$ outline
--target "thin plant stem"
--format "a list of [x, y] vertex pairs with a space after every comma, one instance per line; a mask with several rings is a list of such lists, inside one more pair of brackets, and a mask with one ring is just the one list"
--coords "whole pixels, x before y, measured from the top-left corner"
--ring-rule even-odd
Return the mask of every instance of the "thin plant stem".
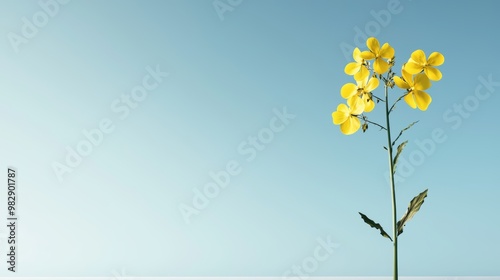
[[379, 124], [368, 120], [365, 116], [355, 115], [358, 119], [362, 120], [368, 123], [370, 123], [379, 127], [384, 130], [388, 130], [386, 128]]
[[390, 177], [390, 183], [392, 202], [392, 213], [393, 235], [393, 257], [394, 261], [393, 274], [393, 279], [398, 280], [398, 237], [397, 221], [396, 202], [396, 198], [394, 178], [393, 147], [391, 137], [390, 123], [389, 112], [390, 114], [388, 95], [388, 87], [386, 83], [385, 87], [386, 123], [386, 128], [388, 140], [388, 144], [387, 148], [388, 152]]
[[398, 98], [394, 103], [389, 110], [389, 113], [391, 113], [395, 107], [396, 104], [406, 96], [406, 94], [404, 94]]
[[376, 102], [386, 102], [384, 100], [378, 97], [372, 93], [372, 98], [374, 98], [378, 101]]

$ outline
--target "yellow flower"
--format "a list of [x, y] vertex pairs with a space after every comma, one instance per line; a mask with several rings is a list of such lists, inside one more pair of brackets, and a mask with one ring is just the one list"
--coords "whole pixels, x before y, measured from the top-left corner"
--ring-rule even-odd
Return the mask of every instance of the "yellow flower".
[[397, 86], [404, 89], [407, 89], [408, 93], [405, 95], [404, 99], [407, 104], [414, 109], [418, 107], [420, 110], [425, 111], [428, 107], [432, 100], [431, 96], [424, 91], [422, 91], [431, 87], [431, 83], [428, 77], [424, 73], [420, 73], [414, 76], [414, 77], [408, 72], [403, 67], [402, 71], [403, 79], [399, 77], [395, 76], [394, 81]]
[[364, 104], [360, 97], [355, 96], [355, 98], [349, 99], [347, 102], [348, 106], [345, 104], [339, 104], [336, 111], [332, 113], [332, 117], [334, 125], [340, 125], [340, 129], [343, 134], [349, 135], [355, 133], [361, 127], [360, 120], [356, 116], [361, 114], [364, 109]]
[[415, 74], [419, 73], [423, 70], [429, 79], [435, 81], [439, 81], [442, 77], [442, 73], [437, 69], [433, 66], [441, 66], [444, 62], [444, 56], [438, 52], [434, 52], [430, 55], [428, 60], [426, 59], [426, 55], [421, 49], [414, 51], [411, 55], [411, 57], [405, 65], [405, 70], [411, 74]]
[[361, 52], [359, 48], [355, 48], [353, 52], [353, 58], [355, 62], [348, 63], [345, 68], [344, 71], [347, 75], [354, 75], [354, 79], [357, 80], [361, 80], [369, 76], [369, 71], [366, 65], [364, 60], [361, 56]]
[[393, 59], [395, 51], [387, 42], [381, 48], [378, 39], [371, 37], [367, 39], [366, 44], [370, 51], [364, 51], [361, 53], [361, 57], [368, 60], [375, 59], [373, 66], [374, 71], [379, 74], [382, 74], [388, 71], [389, 67], [389, 63], [383, 59]]
[[351, 100], [349, 99], [361, 97], [364, 103], [364, 112], [368, 112], [372, 111], [375, 106], [375, 101], [374, 103], [372, 99], [371, 92], [377, 88], [379, 84], [379, 80], [374, 77], [367, 77], [360, 80], [356, 80], [357, 84], [349, 83], [345, 84], [341, 89], [341, 96], [346, 99]]

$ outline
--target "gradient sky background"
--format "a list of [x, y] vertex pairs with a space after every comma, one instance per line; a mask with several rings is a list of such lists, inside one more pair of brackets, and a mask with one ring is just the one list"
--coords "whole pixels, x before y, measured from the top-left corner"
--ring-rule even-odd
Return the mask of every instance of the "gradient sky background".
[[[400, 275], [421, 276], [443, 276], [500, 275], [499, 170], [498, 98], [500, 77], [497, 60], [500, 43], [496, 29], [500, 24], [498, 1], [439, 2], [433, 1], [285, 1], [245, 0], [219, 18], [212, 1], [71, 1], [64, 5], [16, 51], [9, 39], [11, 32], [22, 36], [23, 16], [30, 20], [43, 9], [37, 1], [0, 1], [0, 130], [0, 156], [4, 183], [8, 165], [18, 168], [18, 276], [112, 276], [119, 272], [128, 276], [280, 276], [312, 255], [320, 238], [340, 245], [310, 276], [384, 276], [392, 273], [392, 244], [360, 220], [359, 210], [391, 230], [390, 193], [386, 177], [385, 134], [372, 126], [367, 132], [345, 137], [331, 121], [331, 113], [342, 100], [339, 93], [342, 85], [353, 80], [342, 72], [348, 60], [340, 46], [354, 48], [357, 32], [376, 22], [374, 15], [394, 4], [400, 12], [368, 32], [395, 48], [398, 68], [417, 49], [444, 53], [443, 78], [428, 91], [434, 99], [427, 112], [415, 111], [402, 102], [395, 111], [393, 129], [402, 128], [416, 119], [421, 121], [402, 137], [410, 140], [402, 158], [408, 161], [420, 149], [415, 140], [429, 139], [435, 129], [444, 131], [445, 143], [439, 143], [397, 184], [399, 217], [403, 214], [410, 199], [428, 187], [430, 192], [420, 212], [409, 222], [400, 238]], [[191, 205], [195, 190], [212, 181], [210, 172], [223, 170], [231, 159], [239, 164], [240, 174], [231, 177], [229, 185], [187, 224], [179, 210], [180, 204]], [[54, 162], [65, 163], [67, 149], [86, 139], [81, 130], [93, 130], [107, 117], [115, 127], [60, 183], [52, 167]], [[170, 75], [123, 119], [110, 106], [141, 83], [149, 68], [157, 67]], [[252, 158], [237, 149], [251, 136], [257, 136], [283, 108], [295, 117]], [[8, 276], [5, 260], [7, 230], [5, 225], [0, 232], [0, 276]], [[483, 86], [479, 93], [490, 95], [474, 105], [476, 88], [481, 84], [480, 77], [496, 81], [489, 91]], [[0, 209], [6, 209], [6, 183], [0, 197]], [[381, 105], [371, 115], [373, 120], [382, 120]], [[454, 111], [456, 104], [467, 105], [463, 116]]]

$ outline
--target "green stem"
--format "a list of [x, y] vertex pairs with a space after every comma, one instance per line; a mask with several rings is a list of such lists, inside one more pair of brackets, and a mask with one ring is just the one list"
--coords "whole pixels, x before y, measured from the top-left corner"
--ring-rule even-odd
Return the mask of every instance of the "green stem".
[[398, 234], [397, 223], [396, 200], [395, 188], [394, 179], [394, 172], [393, 151], [393, 147], [391, 137], [390, 123], [389, 112], [390, 114], [388, 95], [388, 87], [389, 86], [385, 85], [385, 95], [386, 103], [385, 101], [386, 113], [386, 127], [388, 140], [388, 144], [387, 148], [388, 152], [390, 172], [390, 182], [392, 202], [392, 209], [393, 239], [393, 243], [394, 247], [393, 256], [394, 260], [393, 275], [393, 280], [398, 280], [398, 247], [397, 238]]

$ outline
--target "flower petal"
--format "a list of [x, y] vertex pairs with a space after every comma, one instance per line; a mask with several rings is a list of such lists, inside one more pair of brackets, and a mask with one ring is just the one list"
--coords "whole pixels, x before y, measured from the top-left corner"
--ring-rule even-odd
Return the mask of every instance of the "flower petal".
[[374, 37], [370, 37], [369, 39], [368, 37], [366, 44], [369, 50], [376, 54], [378, 54], [380, 49], [379, 41]]
[[421, 74], [417, 74], [414, 78], [414, 85], [415, 89], [420, 90], [425, 90], [431, 87], [431, 83], [429, 79], [424, 73], [419, 73]]
[[374, 109], [375, 105], [375, 103], [372, 99], [370, 94], [363, 94], [362, 97], [362, 99], [364, 103], [364, 112], [370, 112]]
[[339, 104], [336, 111], [332, 113], [332, 119], [334, 124], [337, 125], [344, 123], [350, 116], [349, 111], [346, 105], [344, 104]]
[[394, 80], [395, 84], [400, 88], [405, 89], [411, 88], [410, 87], [404, 80], [397, 76], [394, 76]]
[[361, 52], [359, 48], [356, 47], [353, 52], [353, 58], [356, 62], [361, 63], [363, 59], [361, 56]]
[[414, 82], [412, 74], [411, 74], [404, 69], [402, 69], [402, 76], [409, 86], [410, 87], [412, 87], [414, 84]]
[[411, 108], [415, 109], [417, 106], [414, 99], [413, 93], [407, 93], [409, 94], [405, 95], [404, 100]]
[[433, 52], [429, 57], [427, 63], [432, 66], [438, 66], [443, 64], [444, 62], [444, 57], [441, 53], [437, 52]]
[[442, 73], [438, 69], [431, 66], [427, 66], [424, 70], [425, 74], [429, 77], [428, 78], [434, 81], [438, 81], [441, 80], [442, 76]]
[[420, 73], [423, 69], [424, 68], [423, 65], [421, 65], [411, 60], [405, 64], [404, 68], [407, 72], [411, 74], [415, 74]]
[[421, 49], [414, 51], [411, 55], [411, 59], [415, 62], [422, 65], [425, 65], [427, 62], [425, 54]]
[[358, 72], [354, 75], [354, 79], [357, 81], [366, 79], [369, 75], [370, 73], [366, 66], [361, 66]]
[[376, 57], [375, 54], [369, 51], [363, 51], [360, 55], [363, 59], [368, 60], [374, 59]]
[[361, 65], [359, 63], [355, 62], [351, 62], [346, 65], [344, 71], [347, 75], [354, 75], [360, 71]]
[[346, 99], [347, 99], [356, 94], [357, 92], [357, 88], [358, 88], [355, 84], [351, 83], [346, 83], [341, 89], [341, 96]]
[[394, 52], [395, 54], [394, 48], [393, 48], [387, 43], [385, 43], [380, 50], [379, 56], [384, 57], [382, 58], [390, 59], [394, 57]]
[[363, 111], [365, 108], [363, 100], [359, 97], [357, 96], [353, 96], [353, 97], [347, 100], [347, 102], [350, 108], [350, 114], [353, 115], [360, 115]]
[[379, 80], [375, 77], [371, 77], [368, 82], [364, 89], [365, 92], [370, 92], [377, 88], [379, 85]]
[[373, 67], [375, 72], [379, 74], [382, 74], [388, 71], [389, 67], [388, 63], [380, 57], [378, 57], [375, 61]]
[[429, 105], [432, 101], [432, 99], [430, 95], [423, 91], [417, 90], [415, 90], [414, 93], [416, 103], [419, 109], [423, 111], [426, 111]]
[[348, 120], [341, 124], [340, 128], [342, 133], [343, 133], [346, 135], [350, 135], [356, 132], [360, 127], [360, 121], [358, 118], [354, 117], [349, 117]]
[[356, 81], [358, 89], [364, 89], [364, 88], [366, 85], [368, 81], [368, 77], [364, 78], [366, 79], [356, 80]]

